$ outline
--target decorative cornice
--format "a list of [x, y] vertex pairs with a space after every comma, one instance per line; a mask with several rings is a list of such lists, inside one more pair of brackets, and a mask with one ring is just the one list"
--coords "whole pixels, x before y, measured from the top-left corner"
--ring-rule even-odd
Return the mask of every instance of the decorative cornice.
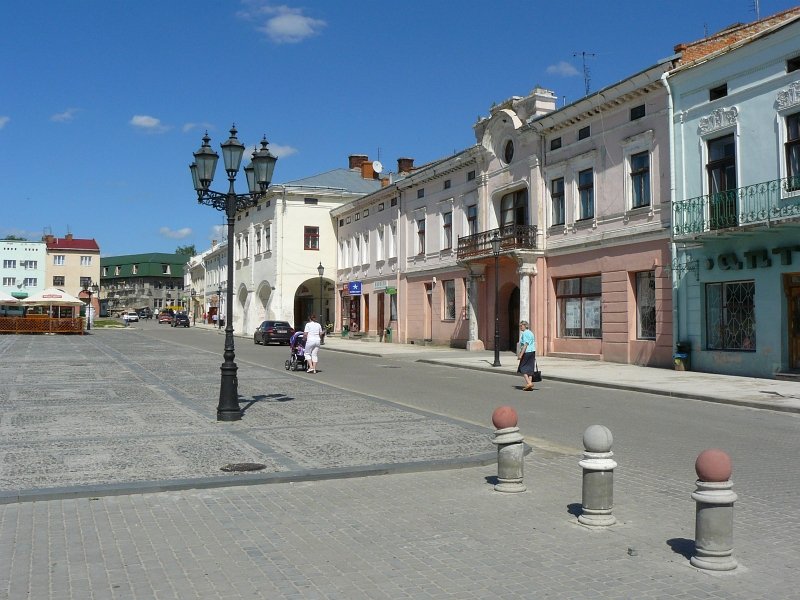
[[735, 106], [728, 109], [719, 108], [714, 110], [706, 117], [700, 118], [698, 128], [701, 134], [705, 134], [737, 124], [738, 110]]
[[776, 102], [779, 111], [799, 104], [800, 104], [800, 81], [794, 81], [787, 88], [778, 92]]

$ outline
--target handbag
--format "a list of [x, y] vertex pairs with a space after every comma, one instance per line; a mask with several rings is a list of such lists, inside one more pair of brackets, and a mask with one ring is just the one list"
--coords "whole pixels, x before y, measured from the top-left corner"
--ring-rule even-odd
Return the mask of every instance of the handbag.
[[532, 377], [532, 381], [535, 382], [541, 382], [542, 380], [542, 374], [540, 370], [538, 370], [538, 363], [535, 359], [534, 370]]

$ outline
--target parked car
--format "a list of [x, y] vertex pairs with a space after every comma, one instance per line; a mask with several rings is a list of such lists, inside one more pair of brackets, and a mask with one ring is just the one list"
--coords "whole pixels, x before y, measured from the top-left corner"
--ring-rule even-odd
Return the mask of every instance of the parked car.
[[173, 327], [183, 326], [184, 327], [190, 327], [190, 321], [189, 316], [185, 313], [176, 313], [173, 318], [171, 325]]
[[275, 342], [282, 344], [289, 344], [290, 338], [296, 332], [287, 321], [280, 321], [268, 320], [261, 323], [254, 333], [254, 343], [264, 345]]
[[138, 322], [139, 320], [139, 316], [137, 312], [135, 311], [128, 311], [123, 314], [123, 320], [127, 320], [129, 322]]
[[168, 312], [161, 312], [158, 316], [158, 324], [171, 324], [173, 319], [173, 315]]
[[152, 319], [152, 313], [150, 309], [149, 308], [139, 309], [138, 314], [140, 319]]

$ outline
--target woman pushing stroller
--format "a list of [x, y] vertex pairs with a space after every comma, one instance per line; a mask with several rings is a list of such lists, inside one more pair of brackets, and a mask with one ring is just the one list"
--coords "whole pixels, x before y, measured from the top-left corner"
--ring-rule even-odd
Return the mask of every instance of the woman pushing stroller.
[[309, 320], [304, 329], [305, 349], [305, 354], [308, 365], [307, 373], [317, 373], [318, 355], [320, 346], [324, 331], [322, 327], [316, 320], [316, 314], [309, 314]]

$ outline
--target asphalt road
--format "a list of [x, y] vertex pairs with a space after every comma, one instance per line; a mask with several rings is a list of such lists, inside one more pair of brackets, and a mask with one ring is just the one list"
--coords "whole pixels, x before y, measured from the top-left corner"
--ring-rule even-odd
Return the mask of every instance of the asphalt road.
[[[297, 372], [298, 379], [312, 377], [333, 387], [366, 394], [490, 428], [492, 411], [500, 405], [511, 405], [518, 411], [520, 428], [528, 443], [536, 449], [563, 454], [581, 454], [583, 431], [590, 425], [601, 424], [609, 428], [614, 436], [614, 450], [617, 462], [693, 482], [694, 462], [701, 450], [714, 447], [721, 448], [731, 455], [734, 465], [734, 479], [757, 489], [769, 489], [773, 494], [795, 497], [800, 491], [795, 460], [800, 451], [800, 416], [664, 396], [559, 382], [545, 381], [533, 392], [521, 392], [522, 378], [416, 362], [424, 353], [394, 358], [366, 356], [326, 350], [323, 345], [320, 355], [320, 372], [316, 375]], [[221, 364], [224, 336], [205, 329], [170, 328], [145, 322], [140, 328], [143, 334], [156, 336], [186, 348], [187, 361], [192, 348], [219, 353]], [[290, 354], [287, 346], [255, 346], [251, 340], [236, 337], [236, 359], [282, 371], [284, 361]]]

